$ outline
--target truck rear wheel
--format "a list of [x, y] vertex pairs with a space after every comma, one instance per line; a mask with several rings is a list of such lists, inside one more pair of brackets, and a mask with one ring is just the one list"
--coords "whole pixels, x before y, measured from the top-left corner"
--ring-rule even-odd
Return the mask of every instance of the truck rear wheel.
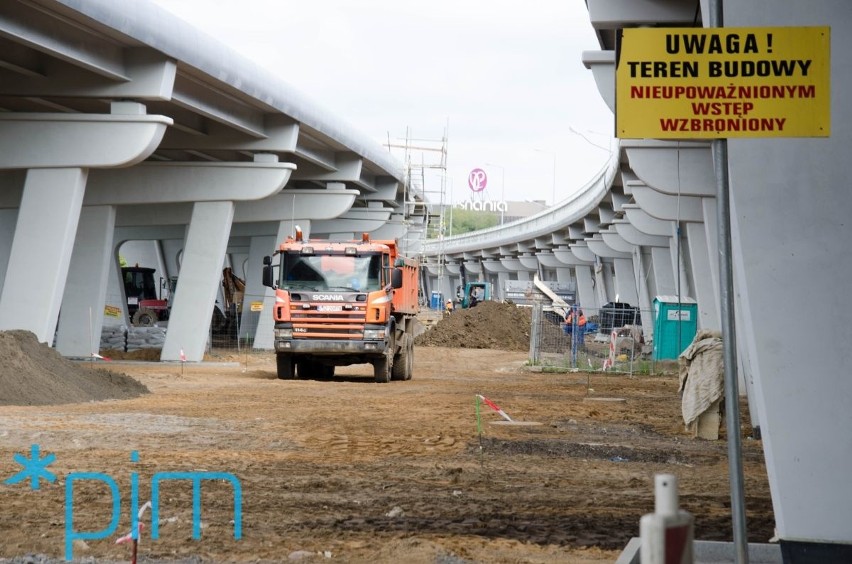
[[295, 377], [294, 363], [291, 355], [286, 353], [277, 353], [276, 356], [277, 372], [277, 376], [279, 379], [290, 380]]
[[410, 380], [412, 376], [413, 356], [413, 341], [410, 335], [406, 334], [401, 337], [401, 344], [400, 351], [395, 355], [392, 368], [392, 380]]
[[406, 367], [405, 380], [411, 380], [413, 376], [414, 356], [414, 338], [412, 335], [408, 335], [408, 353], [406, 359]]

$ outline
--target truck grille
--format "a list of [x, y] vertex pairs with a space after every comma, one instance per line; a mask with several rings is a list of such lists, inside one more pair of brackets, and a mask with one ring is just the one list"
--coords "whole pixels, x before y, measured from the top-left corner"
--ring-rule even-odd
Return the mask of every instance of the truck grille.
[[317, 306], [312, 305], [309, 309], [298, 307], [291, 307], [291, 320], [293, 324], [293, 339], [315, 338], [326, 339], [362, 339], [366, 316], [366, 310], [318, 311]]

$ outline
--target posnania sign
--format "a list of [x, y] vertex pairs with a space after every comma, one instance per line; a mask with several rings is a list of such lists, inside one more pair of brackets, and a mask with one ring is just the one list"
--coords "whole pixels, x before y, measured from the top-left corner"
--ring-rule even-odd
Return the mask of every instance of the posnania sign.
[[693, 138], [772, 137], [826, 137], [830, 135], [830, 27], [767, 27], [763, 28], [632, 28], [623, 30], [616, 53], [616, 136], [620, 138]]
[[487, 173], [481, 168], [475, 168], [470, 171], [468, 179], [468, 183], [470, 190], [477, 193], [483, 191], [487, 186]]

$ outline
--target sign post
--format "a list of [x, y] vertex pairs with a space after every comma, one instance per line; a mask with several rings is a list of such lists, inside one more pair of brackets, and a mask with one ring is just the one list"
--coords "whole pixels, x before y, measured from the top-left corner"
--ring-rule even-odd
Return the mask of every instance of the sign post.
[[748, 563], [748, 545], [745, 519], [738, 384], [736, 372], [736, 342], [733, 290], [730, 195], [727, 139], [731, 137], [754, 138], [779, 137], [830, 137], [830, 27], [810, 27], [724, 28], [722, 0], [710, 0], [708, 28], [635, 28], [622, 30], [618, 35], [616, 61], [616, 136], [621, 138], [688, 139], [711, 139], [716, 186], [721, 319], [723, 343], [726, 416], [733, 533], [737, 564]]

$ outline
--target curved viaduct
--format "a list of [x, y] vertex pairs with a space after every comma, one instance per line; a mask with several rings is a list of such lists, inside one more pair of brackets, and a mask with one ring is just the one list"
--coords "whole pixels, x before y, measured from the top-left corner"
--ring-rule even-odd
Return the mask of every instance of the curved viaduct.
[[[745, 379], [752, 422], [761, 429], [781, 552], [786, 563], [852, 562], [852, 492], [848, 477], [852, 462], [852, 380], [849, 376], [849, 344], [852, 340], [852, 326], [846, 318], [846, 298], [852, 274], [852, 200], [846, 168], [852, 137], [852, 105], [843, 102], [852, 84], [852, 11], [843, 0], [755, 0], [723, 2], [725, 27], [831, 26], [831, 136], [822, 138], [728, 140], [736, 330], [741, 380]], [[451, 293], [459, 266], [498, 283], [508, 278], [529, 279], [533, 273], [575, 284], [581, 304], [595, 307], [616, 297], [648, 309], [651, 296], [680, 292], [698, 301], [700, 327], [720, 329], [715, 179], [710, 143], [642, 139], [622, 142], [610, 169], [556, 209], [501, 229], [426, 244], [430, 257], [446, 252], [449, 262], [442, 291]], [[601, 96], [614, 110], [615, 38], [620, 29], [631, 27], [695, 27], [709, 21], [709, 2], [587, 0], [590, 19], [600, 42], [600, 50], [583, 53], [583, 61], [594, 75]], [[437, 284], [442, 269], [433, 261], [428, 268], [432, 284]]]
[[[344, 239], [366, 230], [378, 237], [401, 238], [407, 234], [403, 218], [404, 187], [402, 167], [385, 149], [345, 124], [280, 79], [152, 3], [135, 0], [13, 0], [0, 2], [0, 329], [27, 329], [54, 346], [64, 355], [87, 357], [92, 353], [92, 335], [100, 335], [107, 287], [122, 290], [116, 249], [125, 241], [154, 241], [163, 277], [180, 274], [162, 358], [177, 361], [182, 349], [189, 361], [201, 361], [223, 264], [247, 260], [258, 267], [247, 270], [247, 292], [262, 295], [259, 260], [299, 224], [306, 233]], [[271, 327], [260, 327], [257, 336], [272, 335]]]

